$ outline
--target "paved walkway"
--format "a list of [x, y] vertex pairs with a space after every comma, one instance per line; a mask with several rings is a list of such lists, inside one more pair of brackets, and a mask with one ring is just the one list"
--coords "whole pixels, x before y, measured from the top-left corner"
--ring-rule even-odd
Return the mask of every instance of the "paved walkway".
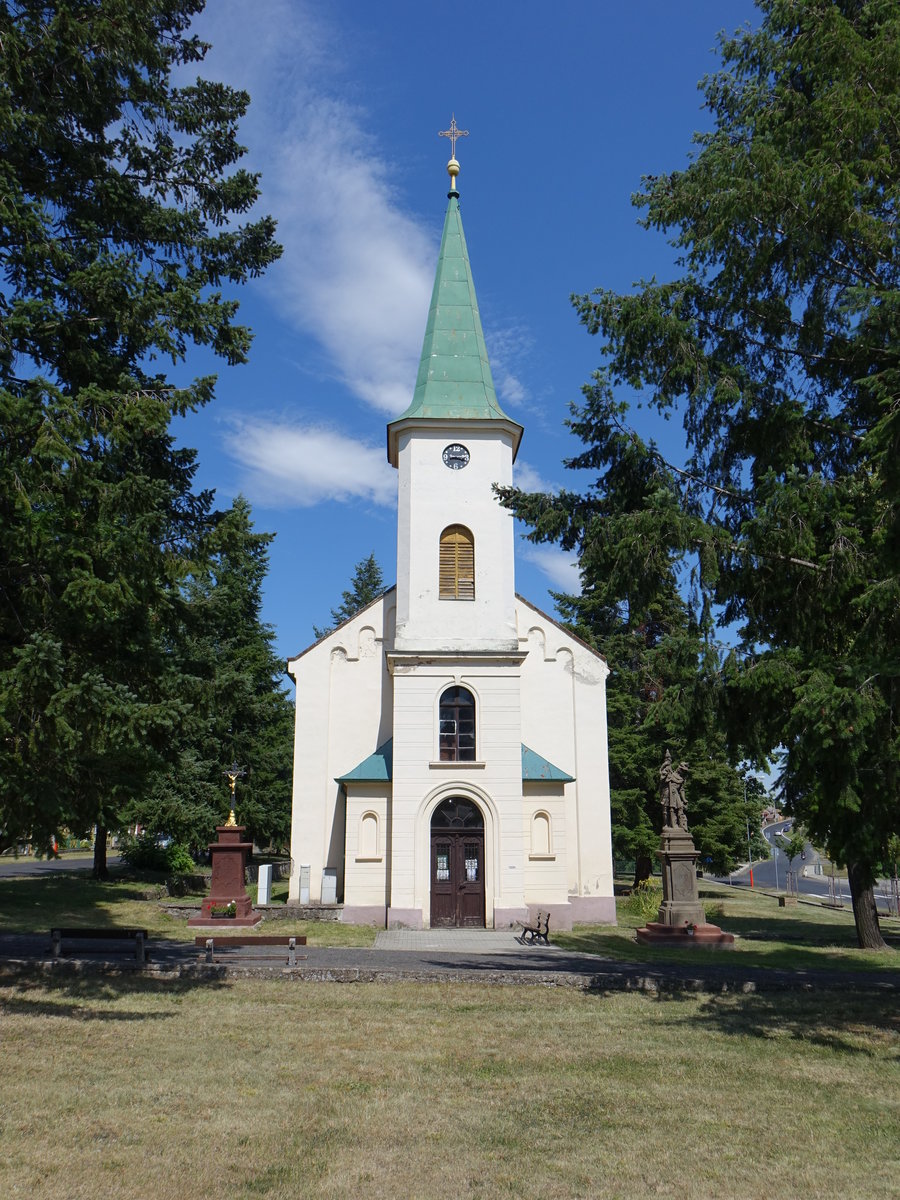
[[477, 929], [437, 929], [433, 930], [399, 930], [379, 931], [376, 936], [374, 949], [378, 951], [385, 950], [430, 951], [471, 954], [515, 953], [522, 955], [523, 944], [514, 932]]
[[[246, 976], [338, 983], [407, 981], [420, 983], [477, 982], [498, 985], [567, 986], [596, 991], [642, 990], [647, 991], [740, 992], [842, 989], [889, 996], [900, 994], [900, 971], [863, 972], [826, 970], [787, 970], [742, 966], [732, 954], [700, 952], [691, 964], [622, 962], [554, 947], [522, 946], [511, 932], [455, 931], [401, 931], [379, 934], [376, 948], [298, 947], [296, 968], [261, 963], [242, 951], [226, 963], [206, 964], [193, 943], [152, 938], [148, 942], [149, 965], [140, 968], [128, 953], [108, 946], [79, 958], [51, 959], [48, 934], [0, 934], [0, 982], [35, 973], [61, 978], [100, 973], [111, 979], [139, 973], [188, 986]], [[460, 939], [451, 950], [450, 940]]]

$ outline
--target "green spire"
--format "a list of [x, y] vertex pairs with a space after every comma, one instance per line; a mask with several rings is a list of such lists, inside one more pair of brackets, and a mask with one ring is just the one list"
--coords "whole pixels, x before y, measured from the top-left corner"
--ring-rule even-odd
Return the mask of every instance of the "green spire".
[[[459, 195], [456, 185], [459, 166], [454, 154], [447, 166], [451, 185], [431, 303], [413, 399], [406, 411], [388, 425], [388, 458], [396, 467], [399, 432], [406, 422], [417, 423], [424, 421], [501, 422], [513, 438], [513, 458], [517, 453], [523, 429], [503, 412], [497, 399], [486, 349], [459, 207]], [[456, 137], [466, 136], [466, 131], [456, 131], [454, 118], [450, 129], [440, 136], [451, 136], [454, 149]]]
[[491, 419], [509, 420], [498, 403], [485, 344], [459, 208], [458, 196], [451, 191], [446, 215], [437, 270], [414, 395], [411, 404], [398, 420], [417, 418], [478, 420]]

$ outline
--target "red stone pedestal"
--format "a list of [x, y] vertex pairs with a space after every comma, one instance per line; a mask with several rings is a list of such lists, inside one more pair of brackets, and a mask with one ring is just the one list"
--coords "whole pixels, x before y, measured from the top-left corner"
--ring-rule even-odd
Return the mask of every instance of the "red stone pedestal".
[[[200, 915], [189, 920], [188, 925], [192, 927], [214, 927], [218, 928], [254, 926], [260, 922], [262, 916], [253, 912], [251, 899], [246, 890], [244, 880], [247, 858], [252, 849], [252, 843], [241, 840], [245, 827], [224, 825], [217, 827], [218, 842], [209, 844], [212, 864], [212, 878], [209, 896], [202, 903]], [[223, 907], [233, 902], [236, 908], [235, 917], [222, 917], [212, 916], [212, 909]]]
[[639, 943], [692, 948], [733, 948], [734, 936], [707, 922], [705, 909], [700, 900], [697, 882], [696, 863], [699, 856], [687, 827], [667, 825], [663, 827], [659, 855], [662, 868], [663, 900], [658, 913], [658, 919], [637, 930], [637, 939]]
[[676, 926], [653, 921], [636, 931], [637, 940], [643, 944], [664, 945], [670, 947], [733, 949], [734, 935], [722, 931], [717, 925], [706, 923], [693, 925], [693, 930], [687, 925]]

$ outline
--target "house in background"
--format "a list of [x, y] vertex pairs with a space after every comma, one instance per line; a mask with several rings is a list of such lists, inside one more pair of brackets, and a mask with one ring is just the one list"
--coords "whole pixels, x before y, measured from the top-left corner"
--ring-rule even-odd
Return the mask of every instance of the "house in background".
[[605, 688], [608, 669], [603, 658], [515, 592], [513, 518], [495, 499], [492, 484], [509, 485], [523, 429], [501, 410], [493, 385], [460, 216], [456, 157], [448, 165], [451, 189], [418, 377], [410, 407], [387, 427], [387, 452], [398, 482], [397, 585], [287, 664], [297, 688], [289, 902], [338, 899], [344, 921], [391, 928], [453, 926], [505, 928], [549, 910], [555, 929], [579, 920], [614, 922]]

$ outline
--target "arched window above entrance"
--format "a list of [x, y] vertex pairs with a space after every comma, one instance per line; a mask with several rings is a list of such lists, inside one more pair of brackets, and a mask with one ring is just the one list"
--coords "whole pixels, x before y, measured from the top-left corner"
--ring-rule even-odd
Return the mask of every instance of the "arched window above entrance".
[[474, 538], [470, 530], [461, 525], [451, 525], [442, 532], [440, 539], [439, 572], [439, 599], [475, 600], [474, 552]]
[[472, 830], [483, 829], [484, 825], [483, 815], [475, 803], [461, 797], [452, 797], [442, 802], [435, 811], [432, 817], [432, 829], [449, 829]]
[[475, 698], [467, 688], [457, 686], [446, 689], [441, 696], [439, 707], [439, 759], [446, 762], [461, 761], [475, 761]]

